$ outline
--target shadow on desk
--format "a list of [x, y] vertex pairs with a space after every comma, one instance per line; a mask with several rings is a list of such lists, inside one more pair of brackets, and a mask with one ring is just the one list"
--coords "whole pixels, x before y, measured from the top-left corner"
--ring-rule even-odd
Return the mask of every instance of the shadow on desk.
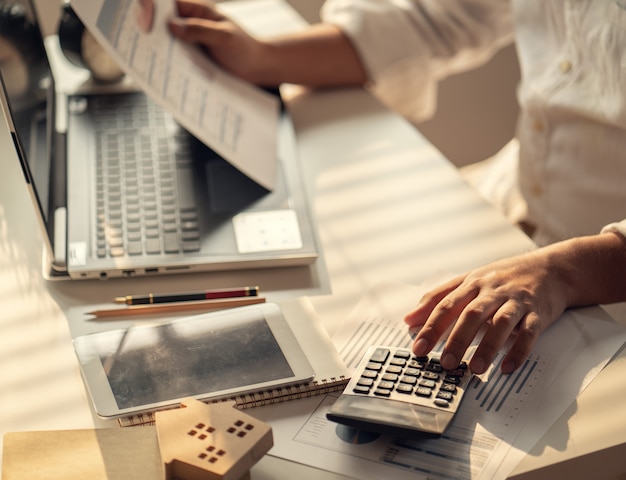
[[[616, 399], [609, 393], [614, 386], [615, 378], [622, 378], [626, 362], [626, 346], [623, 346], [605, 368], [601, 375], [597, 376], [592, 383], [593, 387], [585, 390], [568, 408], [550, 430], [528, 453], [526, 458], [509, 478], [513, 480], [552, 480], [557, 478], [578, 479], [598, 478], [604, 480], [626, 480], [626, 476], [624, 472], [626, 445], [621, 439], [611, 439], [615, 429], [607, 432], [607, 428], [614, 420], [615, 416], [622, 416], [622, 411], [616, 411]], [[577, 417], [583, 418], [594, 414], [595, 422], [581, 422]], [[542, 457], [552, 459], [547, 466], [538, 459]], [[576, 444], [576, 438], [585, 438], [584, 444]], [[535, 465], [536, 460], [541, 463]]]

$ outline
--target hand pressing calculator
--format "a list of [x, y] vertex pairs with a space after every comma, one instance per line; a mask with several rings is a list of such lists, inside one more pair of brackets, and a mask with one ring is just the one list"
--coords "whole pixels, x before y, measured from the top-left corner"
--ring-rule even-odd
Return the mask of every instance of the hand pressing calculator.
[[452, 420], [457, 411], [472, 376], [466, 362], [462, 362], [455, 370], [445, 371], [440, 364], [438, 356], [415, 357], [409, 349], [384, 346], [371, 346], [365, 353], [346, 388], [327, 414], [329, 420], [364, 430], [383, 433], [403, 434], [420, 432], [439, 435], [443, 433]]

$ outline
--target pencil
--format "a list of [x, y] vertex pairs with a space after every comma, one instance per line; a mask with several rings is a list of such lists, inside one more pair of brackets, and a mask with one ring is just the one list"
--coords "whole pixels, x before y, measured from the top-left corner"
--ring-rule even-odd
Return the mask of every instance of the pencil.
[[96, 310], [85, 313], [89, 315], [99, 318], [106, 318], [153, 314], [172, 313], [185, 311], [202, 310], [215, 310], [262, 303], [265, 303], [265, 297], [255, 296], [253, 297], [245, 297], [207, 300], [172, 303], [166, 303], [147, 305], [136, 305], [119, 308]]
[[194, 292], [189, 292], [165, 294], [155, 294], [139, 295], [135, 296], [131, 295], [115, 298], [115, 303], [130, 305], [140, 305], [164, 303], [218, 299], [257, 296], [259, 295], [259, 286], [241, 287], [209, 290]]

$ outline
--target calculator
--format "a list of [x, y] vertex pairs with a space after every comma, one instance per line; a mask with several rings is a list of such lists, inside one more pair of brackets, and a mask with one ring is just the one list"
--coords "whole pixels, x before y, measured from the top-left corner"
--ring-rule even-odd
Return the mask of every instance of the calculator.
[[363, 430], [382, 433], [405, 434], [422, 434], [441, 435], [453, 419], [472, 377], [466, 361], [462, 361], [455, 370], [443, 370], [437, 354], [417, 358], [409, 349], [387, 346], [373, 346], [368, 348], [345, 389], [326, 415], [329, 420]]

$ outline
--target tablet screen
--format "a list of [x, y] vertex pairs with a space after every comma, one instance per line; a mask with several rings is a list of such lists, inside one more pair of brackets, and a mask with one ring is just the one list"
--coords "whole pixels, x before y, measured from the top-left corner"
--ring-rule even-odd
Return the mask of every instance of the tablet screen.
[[[256, 386], [269, 385], [273, 382], [294, 380], [295, 374], [286, 355], [284, 336], [276, 326], [271, 326], [260, 308], [241, 308], [235, 313], [201, 315], [160, 325], [140, 326], [79, 337], [74, 344], [81, 363], [97, 363], [97, 367], [86, 370], [86, 383], [98, 384], [98, 377], [105, 377], [119, 411], [158, 404], [187, 397], [210, 397], [215, 393], [237, 392]], [[91, 389], [96, 398], [102, 385]], [[99, 399], [94, 398], [97, 407]]]

